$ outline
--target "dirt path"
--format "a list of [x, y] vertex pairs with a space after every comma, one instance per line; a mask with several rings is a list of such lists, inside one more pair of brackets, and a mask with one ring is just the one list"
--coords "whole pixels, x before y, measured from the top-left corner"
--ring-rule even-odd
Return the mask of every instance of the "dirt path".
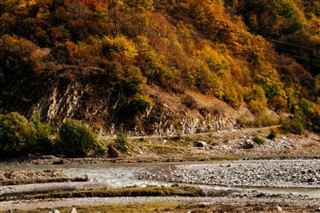
[[[221, 137], [233, 135], [242, 134], [246, 134], [253, 133], [261, 131], [269, 130], [269, 129], [281, 127], [278, 125], [274, 125], [276, 126], [272, 126], [257, 128], [235, 129], [233, 130], [219, 130], [215, 132], [197, 133], [191, 134], [171, 135], [155, 135], [135, 136], [128, 136], [128, 139], [134, 140], [147, 139], [158, 139], [175, 138], [180, 137], [178, 138], [185, 137], [191, 137], [189, 138], [196, 137], [204, 136], [217, 137]], [[100, 138], [103, 140], [115, 139], [117, 137], [115, 136], [101, 136]]]

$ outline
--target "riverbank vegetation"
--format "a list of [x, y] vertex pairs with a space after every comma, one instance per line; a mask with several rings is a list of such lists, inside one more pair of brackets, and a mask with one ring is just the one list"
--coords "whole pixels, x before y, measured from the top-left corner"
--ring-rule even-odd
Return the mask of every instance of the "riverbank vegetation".
[[43, 123], [39, 119], [39, 117], [36, 112], [30, 122], [23, 116], [18, 113], [14, 112], [4, 115], [0, 114], [0, 159], [24, 156], [32, 154], [56, 154], [68, 157], [104, 156], [106, 152], [105, 145], [100, 142], [96, 133], [88, 126], [83, 124], [79, 121], [68, 119], [61, 126], [57, 134], [53, 133], [53, 127]]
[[251, 159], [262, 158], [260, 159], [310, 157], [318, 156], [320, 151], [319, 136], [311, 132], [304, 131], [303, 134], [299, 135], [283, 132], [281, 126], [276, 126], [261, 128], [250, 128], [220, 132], [213, 132], [172, 136], [130, 136], [122, 131], [116, 136], [102, 136], [97, 134], [91, 127], [77, 120], [67, 119], [60, 127], [56, 127], [49, 125], [40, 120], [36, 112], [30, 122], [23, 116], [17, 113], [10, 113], [5, 115], [0, 115], [0, 159], [8, 163], [13, 163], [24, 162], [34, 164], [53, 164], [118, 162], [119, 163], [150, 162], [166, 162], [199, 161], [218, 160], [225, 159], [229, 160], [234, 159]]

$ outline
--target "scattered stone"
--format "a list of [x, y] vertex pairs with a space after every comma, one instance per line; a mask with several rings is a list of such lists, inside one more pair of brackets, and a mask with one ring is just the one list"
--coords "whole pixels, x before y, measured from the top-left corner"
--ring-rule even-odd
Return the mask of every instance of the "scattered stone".
[[283, 210], [280, 206], [276, 206], [276, 210], [279, 212], [282, 212]]
[[52, 164], [57, 165], [65, 164], [65, 160], [63, 159], [55, 159], [52, 163]]
[[199, 207], [202, 208], [210, 206], [210, 203], [206, 202], [201, 202], [200, 204], [199, 202]]
[[246, 141], [242, 146], [242, 149], [251, 149], [255, 146], [254, 145], [251, 140]]
[[311, 183], [312, 182], [316, 182], [317, 180], [317, 178], [316, 177], [312, 177], [308, 179], [307, 182]]
[[[167, 172], [157, 172], [157, 170], [145, 171], [137, 175], [142, 179], [148, 179], [171, 182], [178, 182], [194, 184], [204, 184], [240, 187], [316, 187], [316, 184], [320, 184], [320, 160], [300, 161], [280, 161], [255, 161], [227, 162], [216, 164], [179, 165], [169, 167], [164, 170]], [[311, 169], [314, 174], [308, 175], [307, 171]], [[162, 166], [161, 169], [165, 169]]]
[[206, 142], [202, 141], [198, 141], [196, 142], [195, 142], [194, 146], [197, 147], [201, 148], [209, 146], [208, 145]]
[[53, 155], [41, 155], [39, 156], [32, 156], [33, 159], [50, 159], [54, 160], [61, 159]]
[[77, 213], [77, 210], [74, 208], [73, 207], [70, 213]]
[[181, 159], [175, 156], [171, 156], [169, 157], [164, 161], [169, 162], [178, 162], [183, 161]]
[[52, 211], [47, 212], [50, 213], [60, 213], [60, 211], [56, 209]]

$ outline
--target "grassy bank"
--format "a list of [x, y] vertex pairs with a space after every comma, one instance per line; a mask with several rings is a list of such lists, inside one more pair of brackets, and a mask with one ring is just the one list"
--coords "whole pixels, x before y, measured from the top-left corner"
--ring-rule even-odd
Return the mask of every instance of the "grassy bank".
[[44, 190], [40, 192], [28, 192], [7, 194], [4, 196], [0, 196], [0, 201], [18, 200], [21, 199], [25, 200], [40, 199], [63, 198], [73, 198], [96, 197], [138, 197], [136, 196], [142, 197], [153, 196], [157, 197], [166, 196], [166, 197], [171, 196], [196, 197], [202, 197], [206, 195], [201, 189], [193, 187], [186, 187], [175, 185], [170, 187], [159, 186], [150, 186], [141, 188], [139, 187], [117, 188], [101, 188], [85, 190]]

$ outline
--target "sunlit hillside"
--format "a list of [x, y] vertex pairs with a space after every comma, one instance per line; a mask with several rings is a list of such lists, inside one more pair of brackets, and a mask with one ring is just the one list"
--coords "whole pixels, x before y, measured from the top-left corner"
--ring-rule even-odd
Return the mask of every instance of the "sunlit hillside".
[[[163, 120], [161, 108], [161, 92], [173, 95], [183, 95], [188, 91], [224, 101], [235, 110], [246, 107], [254, 117], [254, 125], [261, 126], [276, 124], [280, 122], [265, 112], [269, 110], [276, 112], [278, 116], [292, 114], [289, 123], [295, 131], [300, 132], [300, 127], [320, 131], [320, 108], [319, 87], [320, 59], [320, 0], [140, 0], [0, 0], [0, 86], [1, 90], [0, 113], [17, 111], [29, 118], [35, 109], [39, 109], [43, 118], [53, 124], [59, 124], [64, 118], [69, 117], [109, 128], [120, 126], [130, 129], [140, 129], [145, 131], [145, 127]], [[189, 109], [201, 112], [201, 108], [191, 96], [187, 96], [182, 104]], [[149, 91], [160, 91], [157, 96]]]

